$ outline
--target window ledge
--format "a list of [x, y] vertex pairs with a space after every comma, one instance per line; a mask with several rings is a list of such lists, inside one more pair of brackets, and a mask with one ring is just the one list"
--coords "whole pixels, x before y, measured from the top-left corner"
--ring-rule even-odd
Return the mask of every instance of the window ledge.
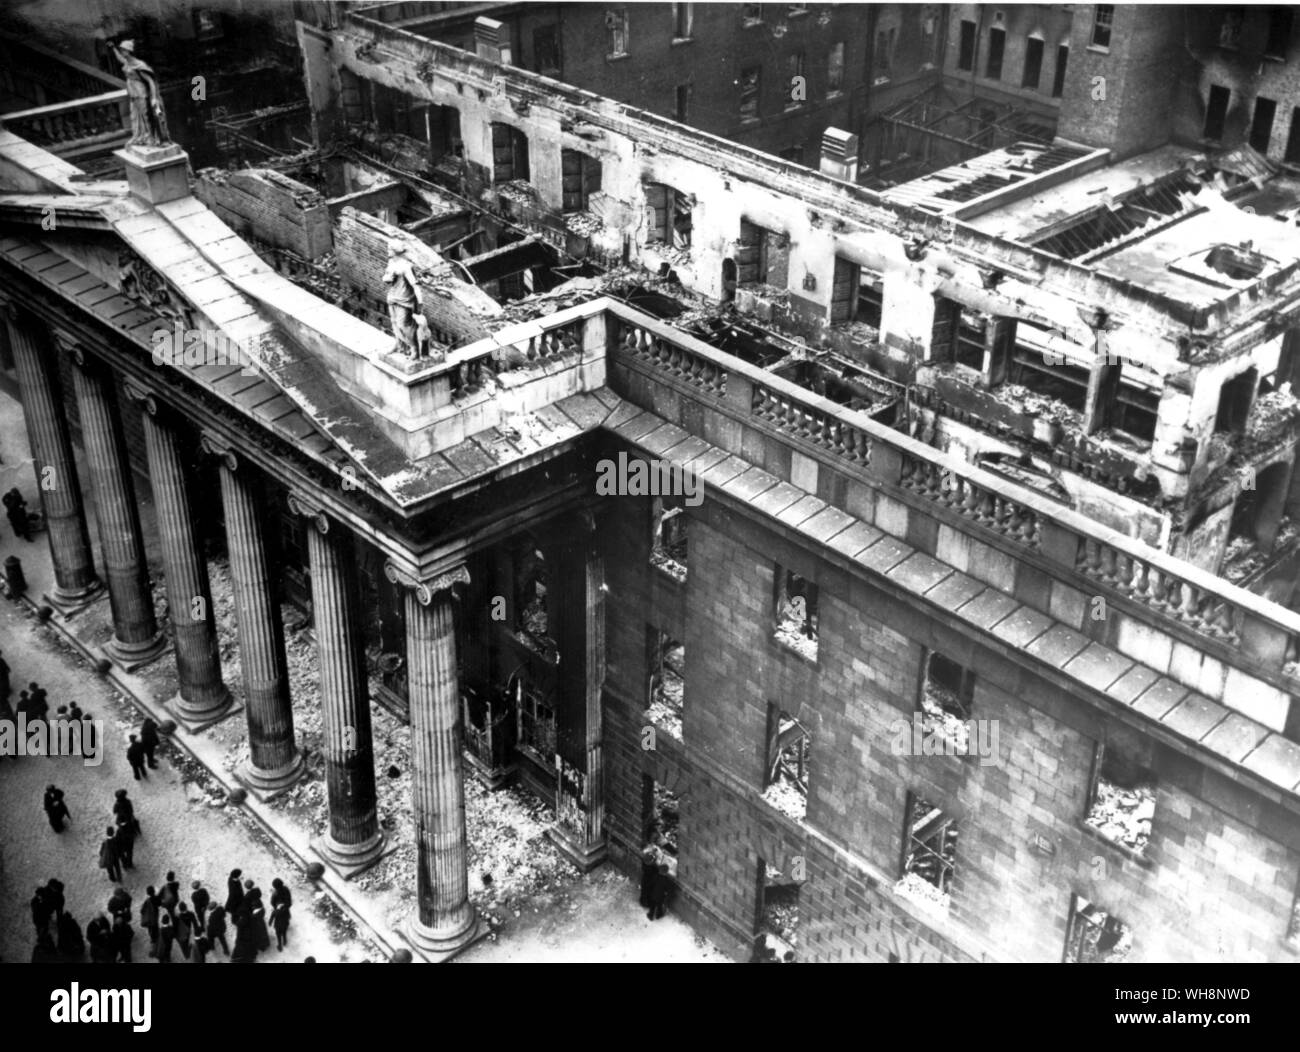
[[1110, 54], [1110, 47], [1094, 44], [1089, 44], [1086, 48], [1087, 51], [1100, 54]]
[[671, 41], [670, 46], [674, 47], [694, 43], [695, 39], [694, 37], [674, 37]]
[[762, 122], [760, 117], [741, 117], [740, 120], [741, 125], [756, 125]]
[[742, 28], [752, 28], [762, 26], [765, 22], [761, 19], [745, 19], [742, 23]]
[[630, 57], [630, 53], [626, 52], [615, 54], [607, 54], [605, 58], [607, 62], [613, 62], [625, 60]]
[[811, 14], [811, 9], [805, 7], [797, 10], [789, 10], [787, 13], [787, 17], [791, 19], [804, 17]]
[[844, 92], [841, 88], [828, 91], [825, 97], [826, 102], [838, 99], [844, 96]]
[[1280, 64], [1285, 64], [1287, 60], [1285, 56], [1271, 54], [1265, 53], [1263, 56], [1264, 61], [1277, 63]]
[[[1148, 869], [1154, 868], [1154, 860], [1145, 853], [1136, 850], [1107, 836], [1083, 819], [1078, 819], [1077, 824], [1088, 836], [1112, 849], [1137, 864]], [[1147, 841], [1150, 846], [1150, 836]]]
[[816, 668], [818, 664], [817, 658], [819, 647], [815, 641], [807, 648], [811, 653], [806, 653], [800, 646], [788, 641], [776, 633], [771, 638], [774, 645], [780, 650], [794, 656], [807, 665]]

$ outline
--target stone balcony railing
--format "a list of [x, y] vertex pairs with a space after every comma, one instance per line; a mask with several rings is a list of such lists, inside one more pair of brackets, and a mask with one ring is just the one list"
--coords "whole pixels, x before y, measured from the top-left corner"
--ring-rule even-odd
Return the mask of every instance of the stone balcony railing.
[[[621, 388], [627, 375], [631, 400], [646, 405], [681, 404], [672, 397], [641, 399], [656, 379], [740, 424], [778, 438], [799, 452], [987, 544], [1070, 586], [1079, 596], [1104, 598], [1111, 618], [1138, 630], [1117, 633], [1128, 640], [1152, 629], [1172, 644], [1183, 643], [1252, 679], [1219, 678], [1217, 692], [1256, 685], [1261, 698], [1215, 698], [1231, 708], [1245, 707], [1293, 739], [1300, 735], [1300, 703], [1291, 715], [1290, 694], [1300, 695], [1296, 664], [1300, 657], [1300, 615], [956, 458], [696, 340], [620, 303], [606, 301], [606, 327], [611, 381]], [[737, 433], [729, 422], [705, 422], [705, 438]], [[701, 414], [683, 409], [675, 422], [684, 426]], [[1200, 679], [1184, 685], [1210, 693], [1215, 691]], [[1038, 601], [1043, 613], [1054, 614], [1046, 597]], [[1108, 631], [1103, 641], [1113, 645], [1116, 633]]]
[[124, 144], [129, 136], [128, 100], [125, 90], [117, 90], [90, 97], [4, 114], [0, 119], [7, 130], [59, 156], [79, 155], [89, 151], [106, 152]]

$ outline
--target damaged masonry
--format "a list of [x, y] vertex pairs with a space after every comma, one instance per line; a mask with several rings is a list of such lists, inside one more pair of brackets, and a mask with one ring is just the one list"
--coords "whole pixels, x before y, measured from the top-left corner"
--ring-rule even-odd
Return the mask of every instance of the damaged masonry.
[[[525, 895], [604, 869], [659, 887], [670, 910], [733, 959], [801, 961], [1291, 960], [1300, 947], [1300, 475], [1293, 471], [1300, 432], [1300, 130], [1284, 137], [1281, 82], [1267, 128], [1215, 92], [1240, 72], [1208, 9], [1083, 5], [988, 9], [974, 5], [451, 5], [316, 5], [285, 24], [302, 83], [241, 114], [227, 106], [180, 144], [129, 142], [121, 116], [91, 125], [103, 92], [0, 115], [0, 268], [6, 317], [0, 365], [16, 382], [38, 464], [72, 468], [75, 441], [110, 470], [45, 500], [56, 626], [111, 592], [109, 659], [170, 687], [177, 731], [220, 745], [222, 773], [311, 833], [311, 857], [355, 894], [382, 897], [386, 947], [438, 961], [467, 952]], [[610, 59], [666, 69], [708, 32], [736, 63], [726, 82], [609, 78]], [[156, 503], [160, 566], [143, 565], [130, 470], [147, 478]], [[1260, 46], [1293, 71], [1300, 41], [1264, 9], [1247, 9]], [[85, 503], [119, 509], [127, 542], [90, 542]], [[817, 133], [782, 146], [772, 114], [797, 114]], [[787, 71], [812, 85], [807, 111], [777, 91]], [[1135, 71], [1171, 65], [1158, 107]], [[25, 71], [20, 41], [6, 38], [15, 98]], [[210, 597], [205, 618], [178, 619], [194, 593]]]

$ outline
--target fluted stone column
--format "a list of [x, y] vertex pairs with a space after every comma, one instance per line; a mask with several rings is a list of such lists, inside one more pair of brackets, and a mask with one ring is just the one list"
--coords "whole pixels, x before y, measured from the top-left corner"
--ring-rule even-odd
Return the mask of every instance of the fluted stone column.
[[218, 456], [227, 541], [239, 634], [240, 656], [249, 734], [250, 760], [235, 771], [237, 779], [263, 800], [284, 791], [303, 774], [303, 760], [295, 740], [282, 621], [275, 579], [268, 559], [261, 487], [252, 467], [215, 435], [205, 434], [201, 443], [205, 451]]
[[487, 933], [468, 897], [467, 850], [459, 696], [451, 588], [469, 579], [463, 566], [428, 582], [419, 582], [390, 562], [385, 569], [389, 580], [406, 586], [408, 686], [410, 702], [413, 806], [417, 839], [417, 880], [418, 912], [406, 932], [413, 944], [429, 958], [442, 961], [456, 954]]
[[346, 527], [328, 518], [304, 496], [291, 495], [290, 509], [311, 519], [307, 530], [314, 623], [317, 646], [329, 812], [329, 831], [312, 842], [313, 849], [347, 879], [373, 864], [384, 853], [385, 839], [379, 827], [367, 674], [355, 543]]
[[580, 868], [588, 871], [604, 861], [607, 847], [604, 830], [602, 694], [605, 677], [605, 601], [604, 566], [592, 515], [576, 515], [557, 532], [567, 540], [557, 548], [548, 586], [556, 591], [558, 622], [556, 636], [559, 652], [557, 712], [557, 821], [548, 832], [552, 840]]
[[60, 337], [59, 342], [72, 359], [74, 387], [81, 419], [83, 441], [95, 504], [96, 517], [112, 613], [114, 637], [102, 646], [105, 652], [129, 671], [160, 657], [167, 643], [158, 629], [140, 521], [123, 428], [112, 377], [105, 364], [88, 355], [76, 341]]
[[5, 312], [20, 385], [24, 412], [34, 464], [38, 492], [46, 524], [56, 586], [45, 600], [68, 616], [102, 595], [102, 583], [96, 574], [72, 446], [61, 395], [55, 348], [42, 322], [9, 303]]
[[152, 395], [130, 386], [130, 393], [141, 402], [145, 442], [156, 510], [179, 684], [179, 694], [168, 707], [187, 730], [197, 731], [231, 714], [236, 708], [223, 680], [207, 564], [195, 526], [195, 506], [176, 423]]

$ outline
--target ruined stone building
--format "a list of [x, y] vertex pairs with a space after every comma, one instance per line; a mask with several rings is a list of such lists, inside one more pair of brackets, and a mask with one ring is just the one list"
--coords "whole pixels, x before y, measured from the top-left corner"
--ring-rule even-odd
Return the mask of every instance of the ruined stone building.
[[[1182, 10], [1081, 4], [1046, 11], [1038, 39], [1027, 8], [937, 8], [931, 77], [954, 94], [967, 64], [987, 72], [990, 29], [1003, 24], [1003, 72], [1040, 50], [1039, 87], [1003, 91], [1035, 127], [944, 158], [866, 186], [859, 128], [829, 126], [803, 163], [545, 74], [527, 11], [476, 13], [459, 47], [406, 24], [402, 5], [376, 5], [297, 25], [312, 149], [267, 142], [264, 163], [187, 172], [184, 152], [119, 151], [126, 180], [88, 177], [48, 126], [77, 108], [7, 121], [0, 137], [0, 291], [8, 307], [0, 367], [17, 381], [38, 461], [76, 484], [43, 494], [59, 585], [48, 598], [57, 618], [110, 591], [116, 662], [148, 661], [168, 635], [183, 682], [175, 716], [192, 733], [222, 718], [248, 721], [250, 791], [271, 796], [301, 776], [284, 668], [278, 593], [311, 610], [322, 675], [331, 828], [315, 849], [338, 872], [359, 872], [383, 850], [369, 728], [372, 703], [409, 717], [420, 886], [411, 944], [435, 960], [458, 952], [481, 932], [466, 891], [463, 779], [518, 780], [555, 805], [554, 840], [578, 864], [637, 870], [647, 840], [675, 856], [676, 911], [739, 959], [770, 933], [801, 961], [1291, 960], [1300, 949], [1300, 619], [1294, 606], [1300, 196], [1278, 134], [1243, 142], [1237, 116], [1210, 142], [1185, 127], [1189, 87], [1236, 69], [1230, 54], [1179, 80], [1140, 143], [1131, 130], [1161, 56], [1186, 53]], [[229, 552], [238, 606], [244, 712], [233, 715], [209, 620], [153, 620], [132, 488], [148, 481], [157, 506], [170, 611], [206, 589], [208, 544]], [[395, 243], [418, 275], [429, 355], [395, 354], [383, 275]], [[160, 334], [198, 329], [236, 357], [159, 355]], [[557, 33], [565, 79], [600, 56]], [[95, 562], [84, 501], [112, 519]], [[607, 494], [609, 470], [659, 483]], [[782, 14], [816, 34], [823, 4]], [[74, 437], [94, 471], [75, 479]], [[1289, 30], [1279, 70], [1300, 62]], [[1247, 13], [1238, 47], [1266, 23]]]

